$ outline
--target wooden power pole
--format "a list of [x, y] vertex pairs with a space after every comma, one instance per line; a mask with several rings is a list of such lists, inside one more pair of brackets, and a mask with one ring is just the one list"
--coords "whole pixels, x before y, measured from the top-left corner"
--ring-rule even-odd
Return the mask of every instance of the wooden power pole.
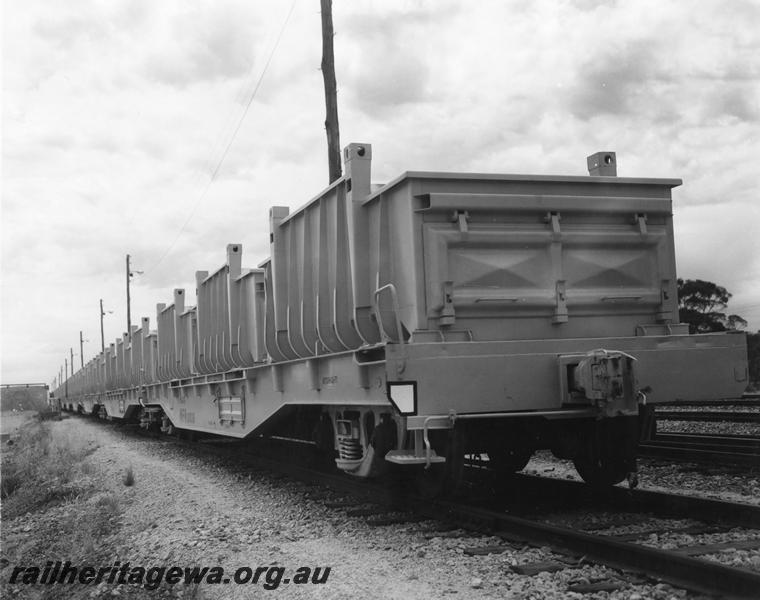
[[339, 128], [337, 102], [337, 86], [336, 82], [333, 40], [334, 34], [332, 16], [332, 0], [320, 0], [321, 6], [322, 40], [322, 57], [321, 68], [324, 82], [326, 109], [326, 117], [325, 124], [328, 147], [329, 183], [333, 182], [342, 176]]

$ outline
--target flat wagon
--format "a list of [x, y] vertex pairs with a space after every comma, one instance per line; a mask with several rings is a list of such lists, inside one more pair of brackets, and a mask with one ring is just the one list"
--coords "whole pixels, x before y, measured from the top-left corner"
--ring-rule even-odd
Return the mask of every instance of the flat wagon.
[[185, 290], [176, 289], [171, 304], [158, 304], [156, 331], [146, 317], [56, 391], [65, 406], [112, 419], [133, 419], [165, 429], [227, 436], [276, 435], [305, 440], [334, 458], [337, 467], [356, 476], [371, 476], [395, 465], [456, 480], [465, 455], [487, 455], [492, 467], [506, 471], [520, 470], [537, 448], [550, 448], [557, 456], [572, 459], [583, 478], [593, 483], [615, 483], [634, 473], [640, 407], [678, 399], [717, 399], [739, 395], [747, 385], [746, 340], [742, 333], [691, 335], [678, 317], [671, 191], [681, 180], [616, 177], [616, 154], [606, 151], [588, 157], [589, 176], [564, 176], [406, 172], [384, 186], [370, 183], [371, 145], [351, 143], [345, 150], [345, 175], [295, 212], [279, 205], [269, 210], [271, 256], [254, 268], [242, 268], [242, 244], [228, 244], [225, 263], [214, 272], [196, 272], [196, 305], [188, 305]]

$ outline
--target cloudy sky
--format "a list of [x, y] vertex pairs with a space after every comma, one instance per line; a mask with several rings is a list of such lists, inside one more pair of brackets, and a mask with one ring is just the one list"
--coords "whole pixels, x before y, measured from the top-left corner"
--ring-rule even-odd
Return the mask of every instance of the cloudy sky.
[[[125, 254], [142, 273], [133, 282], [133, 323], [148, 315], [155, 326], [155, 303], [171, 301], [173, 287], [194, 288], [194, 272], [222, 266], [227, 242], [244, 244], [243, 266], [254, 267], [268, 254], [268, 206], [298, 207], [327, 183], [319, 0], [79, 0], [68, 2], [26, 0], [2, 2], [2, 382], [53, 382], [73, 346], [79, 364], [79, 331], [85, 333], [84, 362], [100, 351], [98, 302], [104, 300], [106, 344], [126, 330]], [[749, 321], [749, 330], [760, 330], [760, 198], [758, 194], [760, 138], [760, 5], [757, 1], [666, 0], [594, 1], [486, 0], [334, 0], [341, 140], [373, 143], [373, 181], [384, 182], [409, 169], [585, 175], [585, 156], [597, 150], [617, 150], [620, 176], [682, 177], [685, 185], [673, 191], [679, 276], [714, 280], [734, 294], [728, 308]]]

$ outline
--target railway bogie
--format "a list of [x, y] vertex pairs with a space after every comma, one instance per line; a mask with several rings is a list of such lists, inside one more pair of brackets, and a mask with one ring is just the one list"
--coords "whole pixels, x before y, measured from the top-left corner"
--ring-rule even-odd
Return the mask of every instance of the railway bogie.
[[384, 186], [370, 185], [371, 146], [351, 143], [345, 150], [345, 175], [294, 213], [284, 206], [270, 209], [270, 256], [253, 270], [242, 267], [242, 244], [228, 244], [225, 264], [214, 272], [196, 271], [196, 306], [188, 306], [185, 290], [175, 289], [171, 305], [157, 304], [157, 330], [145, 318], [55, 391], [64, 405], [110, 418], [140, 421], [144, 426], [240, 438], [271, 434], [307, 441], [347, 473], [367, 478], [393, 468], [412, 468], [456, 479], [465, 454], [486, 454], [492, 467], [505, 473], [521, 469], [536, 449], [547, 448], [573, 461], [584, 478], [595, 483], [616, 483], [635, 471], [638, 407], [672, 400], [728, 397], [740, 394], [746, 385], [746, 344], [743, 334], [690, 335], [678, 320], [671, 192], [680, 180], [617, 177], [608, 171], [582, 177], [408, 172]]

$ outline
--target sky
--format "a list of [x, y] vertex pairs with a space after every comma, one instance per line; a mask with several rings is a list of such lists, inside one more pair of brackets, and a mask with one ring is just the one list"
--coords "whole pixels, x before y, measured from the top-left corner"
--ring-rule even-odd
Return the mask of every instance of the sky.
[[[106, 346], [126, 330], [125, 255], [132, 260], [132, 323], [147, 315], [155, 328], [156, 303], [172, 303], [172, 289], [183, 286], [193, 298], [195, 270], [215, 270], [224, 264], [227, 243], [243, 244], [243, 267], [256, 267], [268, 254], [268, 207], [278, 204], [298, 208], [327, 185], [319, 0], [77, 0], [70, 2], [26, 0], [2, 2], [2, 146], [0, 380], [4, 383], [53, 382], [73, 349], [75, 366], [80, 365], [80, 330], [84, 338], [84, 363], [100, 352], [99, 300], [103, 298]], [[728, 311], [746, 318], [750, 332], [760, 330], [760, 3], [756, 1], [680, 0], [595, 1], [591, 0], [333, 0], [341, 145], [359, 141], [373, 145], [373, 181], [383, 183], [408, 170], [586, 175], [585, 156], [599, 150], [617, 151], [619, 176], [682, 178], [685, 184], [673, 191], [678, 276], [714, 281], [733, 294]]]

